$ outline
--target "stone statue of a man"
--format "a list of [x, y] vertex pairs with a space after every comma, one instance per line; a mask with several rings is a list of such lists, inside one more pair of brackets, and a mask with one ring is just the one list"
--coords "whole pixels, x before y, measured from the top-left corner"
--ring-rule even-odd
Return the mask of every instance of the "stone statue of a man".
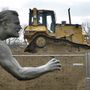
[[18, 37], [19, 35], [19, 33], [17, 32], [19, 32], [21, 28], [18, 16], [18, 13], [16, 11], [10, 10], [7, 10], [0, 12], [0, 64], [2, 67], [16, 78], [19, 80], [28, 80], [36, 78], [48, 72], [54, 71], [55, 70], [59, 70], [61, 66], [59, 62], [60, 61], [54, 58], [52, 59], [44, 65], [36, 67], [22, 67], [12, 55], [12, 53], [10, 49], [3, 41], [4, 40], [11, 37]]

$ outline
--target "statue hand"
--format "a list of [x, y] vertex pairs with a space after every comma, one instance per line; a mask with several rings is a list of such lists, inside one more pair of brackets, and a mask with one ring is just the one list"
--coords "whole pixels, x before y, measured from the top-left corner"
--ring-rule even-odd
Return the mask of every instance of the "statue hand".
[[49, 62], [45, 64], [47, 72], [48, 71], [60, 70], [61, 64], [60, 65], [60, 60], [55, 59], [57, 58], [52, 58]]

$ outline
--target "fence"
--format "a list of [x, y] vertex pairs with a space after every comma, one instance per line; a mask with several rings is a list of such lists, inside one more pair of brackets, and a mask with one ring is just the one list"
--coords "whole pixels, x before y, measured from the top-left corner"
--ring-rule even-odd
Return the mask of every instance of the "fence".
[[1, 68], [0, 69], [0, 90], [86, 90], [86, 54], [65, 54], [51, 55], [47, 54], [49, 55], [13, 55], [19, 62], [22, 66], [38, 66], [44, 64], [54, 56], [55, 58], [59, 59], [62, 65], [62, 69], [59, 71], [57, 71], [51, 72], [40, 77], [32, 80], [26, 81], [19, 81], [17, 80], [8, 73]]

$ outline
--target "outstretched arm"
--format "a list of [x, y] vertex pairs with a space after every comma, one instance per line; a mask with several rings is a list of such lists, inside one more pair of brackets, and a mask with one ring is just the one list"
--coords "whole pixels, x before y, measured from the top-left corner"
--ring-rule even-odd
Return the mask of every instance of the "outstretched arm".
[[36, 67], [23, 67], [18, 63], [14, 57], [12, 57], [12, 54], [8, 46], [4, 44], [5, 45], [0, 46], [0, 62], [1, 66], [15, 77], [19, 80], [28, 80], [41, 76], [41, 75], [46, 73], [49, 72], [60, 69], [61, 65], [60, 66], [59, 60], [58, 60], [54, 58], [49, 61], [49, 62], [44, 65]]

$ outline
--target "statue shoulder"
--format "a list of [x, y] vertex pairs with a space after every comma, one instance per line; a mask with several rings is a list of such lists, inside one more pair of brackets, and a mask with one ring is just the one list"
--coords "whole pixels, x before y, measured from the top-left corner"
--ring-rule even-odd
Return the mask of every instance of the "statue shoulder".
[[0, 53], [4, 53], [2, 52], [6, 53], [9, 52], [7, 53], [11, 53], [11, 51], [7, 44], [4, 42], [0, 40]]

